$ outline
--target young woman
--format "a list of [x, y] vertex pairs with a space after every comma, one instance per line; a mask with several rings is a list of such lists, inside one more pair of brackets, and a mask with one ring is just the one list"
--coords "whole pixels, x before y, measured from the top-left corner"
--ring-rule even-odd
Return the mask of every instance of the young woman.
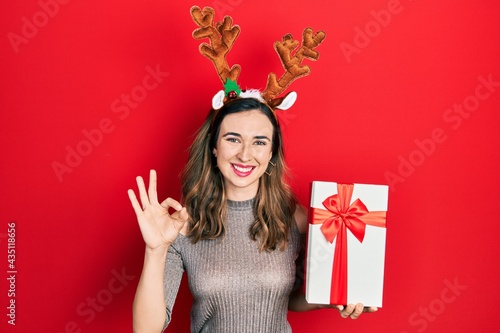
[[[186, 271], [193, 300], [191, 315], [191, 332], [292, 332], [287, 319], [287, 310], [302, 311], [326, 307], [307, 303], [300, 288], [301, 272], [296, 266], [307, 225], [307, 218], [285, 180], [286, 171], [280, 128], [273, 110], [266, 104], [254, 98], [237, 98], [227, 103], [219, 110], [213, 110], [200, 129], [191, 147], [188, 161], [181, 177], [183, 206], [171, 197], [159, 203], [156, 190], [156, 173], [151, 171], [148, 191], [141, 177], [137, 177], [140, 203], [131, 189], [128, 194], [137, 217], [146, 246], [144, 265], [133, 306], [134, 332], [162, 332], [170, 321], [172, 310], [182, 276]], [[375, 308], [364, 309], [362, 304], [345, 306], [326, 306], [339, 309], [341, 316], [355, 319], [364, 311], [375, 311]]]

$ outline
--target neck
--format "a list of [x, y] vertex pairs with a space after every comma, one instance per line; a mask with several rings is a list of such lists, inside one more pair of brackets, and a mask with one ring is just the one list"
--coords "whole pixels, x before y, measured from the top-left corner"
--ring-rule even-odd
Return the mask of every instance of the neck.
[[249, 200], [255, 198], [257, 191], [252, 189], [253, 190], [244, 190], [238, 189], [240, 190], [235, 190], [227, 189], [226, 187], [226, 196], [228, 200], [237, 201], [244, 201]]

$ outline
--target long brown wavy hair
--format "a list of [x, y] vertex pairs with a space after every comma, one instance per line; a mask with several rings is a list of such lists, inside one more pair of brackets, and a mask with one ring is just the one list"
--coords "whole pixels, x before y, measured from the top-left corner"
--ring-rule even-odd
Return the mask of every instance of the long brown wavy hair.
[[218, 111], [212, 110], [203, 124], [198, 131], [194, 141], [190, 147], [188, 160], [181, 174], [182, 190], [182, 200], [190, 216], [188, 235], [193, 243], [207, 239], [216, 239], [225, 235], [225, 219], [227, 208], [227, 200], [224, 188], [224, 178], [216, 166], [216, 159], [212, 152], [216, 145], [219, 134], [220, 126], [226, 115], [252, 110], [260, 110], [271, 122], [273, 126], [272, 153], [271, 162], [275, 164], [270, 171], [270, 175], [264, 174], [259, 181], [259, 188], [254, 203], [253, 212], [256, 219], [250, 229], [251, 238], [255, 241], [260, 240], [260, 251], [269, 251], [277, 249], [285, 250], [294, 221], [294, 214], [298, 202], [287, 181], [288, 173], [284, 158], [281, 130], [277, 119], [270, 108], [265, 104], [253, 98], [239, 98], [226, 104]]

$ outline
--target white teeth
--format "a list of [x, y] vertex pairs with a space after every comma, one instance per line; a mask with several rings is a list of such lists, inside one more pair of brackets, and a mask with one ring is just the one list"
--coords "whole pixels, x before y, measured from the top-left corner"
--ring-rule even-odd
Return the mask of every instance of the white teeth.
[[252, 170], [252, 167], [248, 167], [244, 168], [234, 165], [233, 165], [236, 170], [240, 172], [248, 172]]

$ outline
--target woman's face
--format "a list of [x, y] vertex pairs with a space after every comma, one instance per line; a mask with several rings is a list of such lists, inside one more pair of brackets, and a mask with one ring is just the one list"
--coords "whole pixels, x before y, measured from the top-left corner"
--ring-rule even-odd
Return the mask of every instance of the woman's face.
[[257, 194], [259, 183], [259, 178], [263, 175], [267, 168], [272, 155], [272, 149], [273, 127], [268, 118], [260, 110], [251, 110], [228, 115], [224, 118], [220, 126], [216, 147], [212, 150], [217, 160], [217, 165], [224, 178], [224, 185], [228, 200], [241, 201], [251, 199]]

